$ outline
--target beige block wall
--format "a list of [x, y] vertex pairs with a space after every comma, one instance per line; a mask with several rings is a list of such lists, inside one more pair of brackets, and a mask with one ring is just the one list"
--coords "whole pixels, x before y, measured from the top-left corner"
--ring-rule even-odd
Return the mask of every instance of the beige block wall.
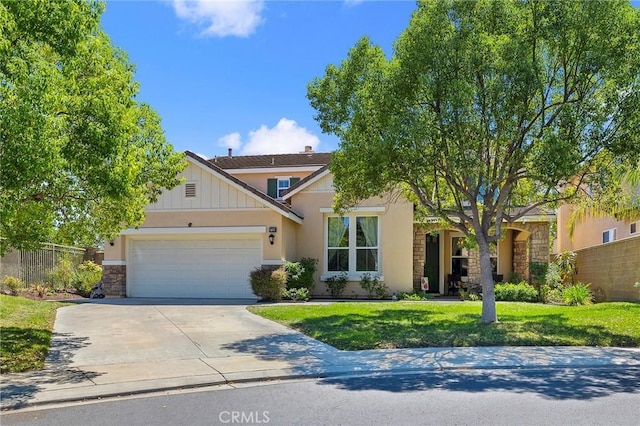
[[[385, 206], [385, 212], [374, 213], [380, 217], [379, 227], [380, 231], [380, 254], [381, 270], [385, 283], [389, 288], [390, 292], [407, 291], [412, 291], [413, 245], [413, 204], [403, 201], [388, 204], [387, 200], [371, 199], [361, 204], [362, 207], [374, 207]], [[321, 296], [330, 294], [326, 291], [326, 286], [320, 281], [320, 277], [325, 271], [325, 254], [324, 217], [330, 214], [321, 212], [320, 208], [330, 208], [332, 205], [333, 193], [318, 191], [308, 192], [304, 191], [291, 197], [292, 207], [304, 215], [304, 225], [298, 227], [297, 240], [296, 244], [298, 257], [310, 257], [318, 259], [318, 271], [315, 276], [316, 284], [315, 294]], [[358, 282], [352, 282], [343, 294], [347, 297], [357, 295], [363, 296], [367, 294], [359, 287]]]
[[640, 301], [640, 288], [634, 287], [634, 283], [640, 282], [640, 235], [583, 249], [576, 251], [577, 274], [576, 279], [581, 282], [591, 283], [591, 288], [601, 301]]

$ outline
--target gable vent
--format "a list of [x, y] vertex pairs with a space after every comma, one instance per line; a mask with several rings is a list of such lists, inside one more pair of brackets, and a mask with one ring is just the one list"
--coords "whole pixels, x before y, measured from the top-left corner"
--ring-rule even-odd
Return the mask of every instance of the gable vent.
[[188, 198], [195, 198], [196, 196], [196, 183], [186, 183], [185, 186], [185, 197]]

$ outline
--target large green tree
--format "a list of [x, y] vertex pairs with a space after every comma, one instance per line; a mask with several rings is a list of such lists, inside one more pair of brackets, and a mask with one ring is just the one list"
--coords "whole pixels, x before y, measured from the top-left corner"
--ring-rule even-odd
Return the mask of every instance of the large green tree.
[[324, 76], [311, 81], [307, 93], [323, 131], [337, 135], [341, 143], [330, 164], [336, 190], [335, 209], [342, 210], [367, 198], [399, 189], [416, 204], [419, 213], [435, 217], [474, 240], [479, 251], [483, 294], [482, 321], [497, 322], [489, 245], [501, 238], [503, 224], [517, 220], [534, 208], [572, 199], [580, 186], [605, 184], [611, 166], [634, 161], [630, 156], [638, 154], [640, 133], [640, 14], [627, 2], [623, 1], [435, 0], [419, 2], [408, 26], [395, 43], [393, 55], [389, 57], [365, 37], [359, 41], [340, 65], [329, 65]]
[[123, 51], [113, 46], [99, 24], [104, 3], [82, 0], [31, 0], [27, 1], [1, 1], [0, 7], [0, 253], [9, 248], [34, 248], [47, 241], [76, 244], [94, 244], [99, 238], [111, 238], [124, 227], [137, 226], [144, 220], [144, 209], [147, 203], [156, 199], [163, 188], [171, 188], [179, 182], [177, 176], [184, 166], [183, 154], [174, 152], [172, 146], [166, 142], [158, 114], [147, 105], [136, 100], [138, 85], [134, 80], [134, 68]]

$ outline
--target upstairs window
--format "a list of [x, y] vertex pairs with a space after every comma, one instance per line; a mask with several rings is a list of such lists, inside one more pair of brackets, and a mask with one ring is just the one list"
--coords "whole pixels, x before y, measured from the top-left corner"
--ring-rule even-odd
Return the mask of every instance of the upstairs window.
[[637, 231], [637, 223], [632, 223], [630, 226], [630, 234], [635, 234]]
[[606, 231], [603, 232], [602, 237], [602, 242], [604, 243], [602, 244], [611, 242], [615, 240], [615, 227], [614, 229], [610, 229]]
[[277, 177], [275, 178], [269, 178], [267, 182], [267, 193], [271, 198], [281, 199], [286, 191], [292, 186], [296, 184], [300, 179], [295, 177]]

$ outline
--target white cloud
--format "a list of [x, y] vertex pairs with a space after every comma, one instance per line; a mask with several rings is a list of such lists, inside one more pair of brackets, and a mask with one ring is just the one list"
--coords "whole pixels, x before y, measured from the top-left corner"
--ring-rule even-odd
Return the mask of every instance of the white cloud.
[[281, 118], [274, 128], [269, 128], [264, 125], [254, 131], [250, 131], [246, 143], [242, 143], [239, 133], [232, 133], [224, 136], [218, 139], [218, 145], [236, 150], [240, 150], [240, 154], [245, 155], [276, 154], [304, 152], [305, 146], [311, 146], [314, 151], [318, 148], [320, 142], [318, 137], [309, 132], [306, 128], [300, 126], [293, 120], [285, 118]]
[[252, 34], [258, 26], [265, 21], [261, 14], [264, 7], [264, 0], [174, 0], [173, 4], [176, 15], [180, 18], [204, 28], [201, 33], [204, 36], [217, 36], [221, 37], [230, 36], [246, 37]]
[[218, 145], [223, 147], [230, 148], [236, 150], [240, 148], [241, 144], [241, 138], [240, 133], [236, 132], [234, 133], [228, 134], [218, 139]]

